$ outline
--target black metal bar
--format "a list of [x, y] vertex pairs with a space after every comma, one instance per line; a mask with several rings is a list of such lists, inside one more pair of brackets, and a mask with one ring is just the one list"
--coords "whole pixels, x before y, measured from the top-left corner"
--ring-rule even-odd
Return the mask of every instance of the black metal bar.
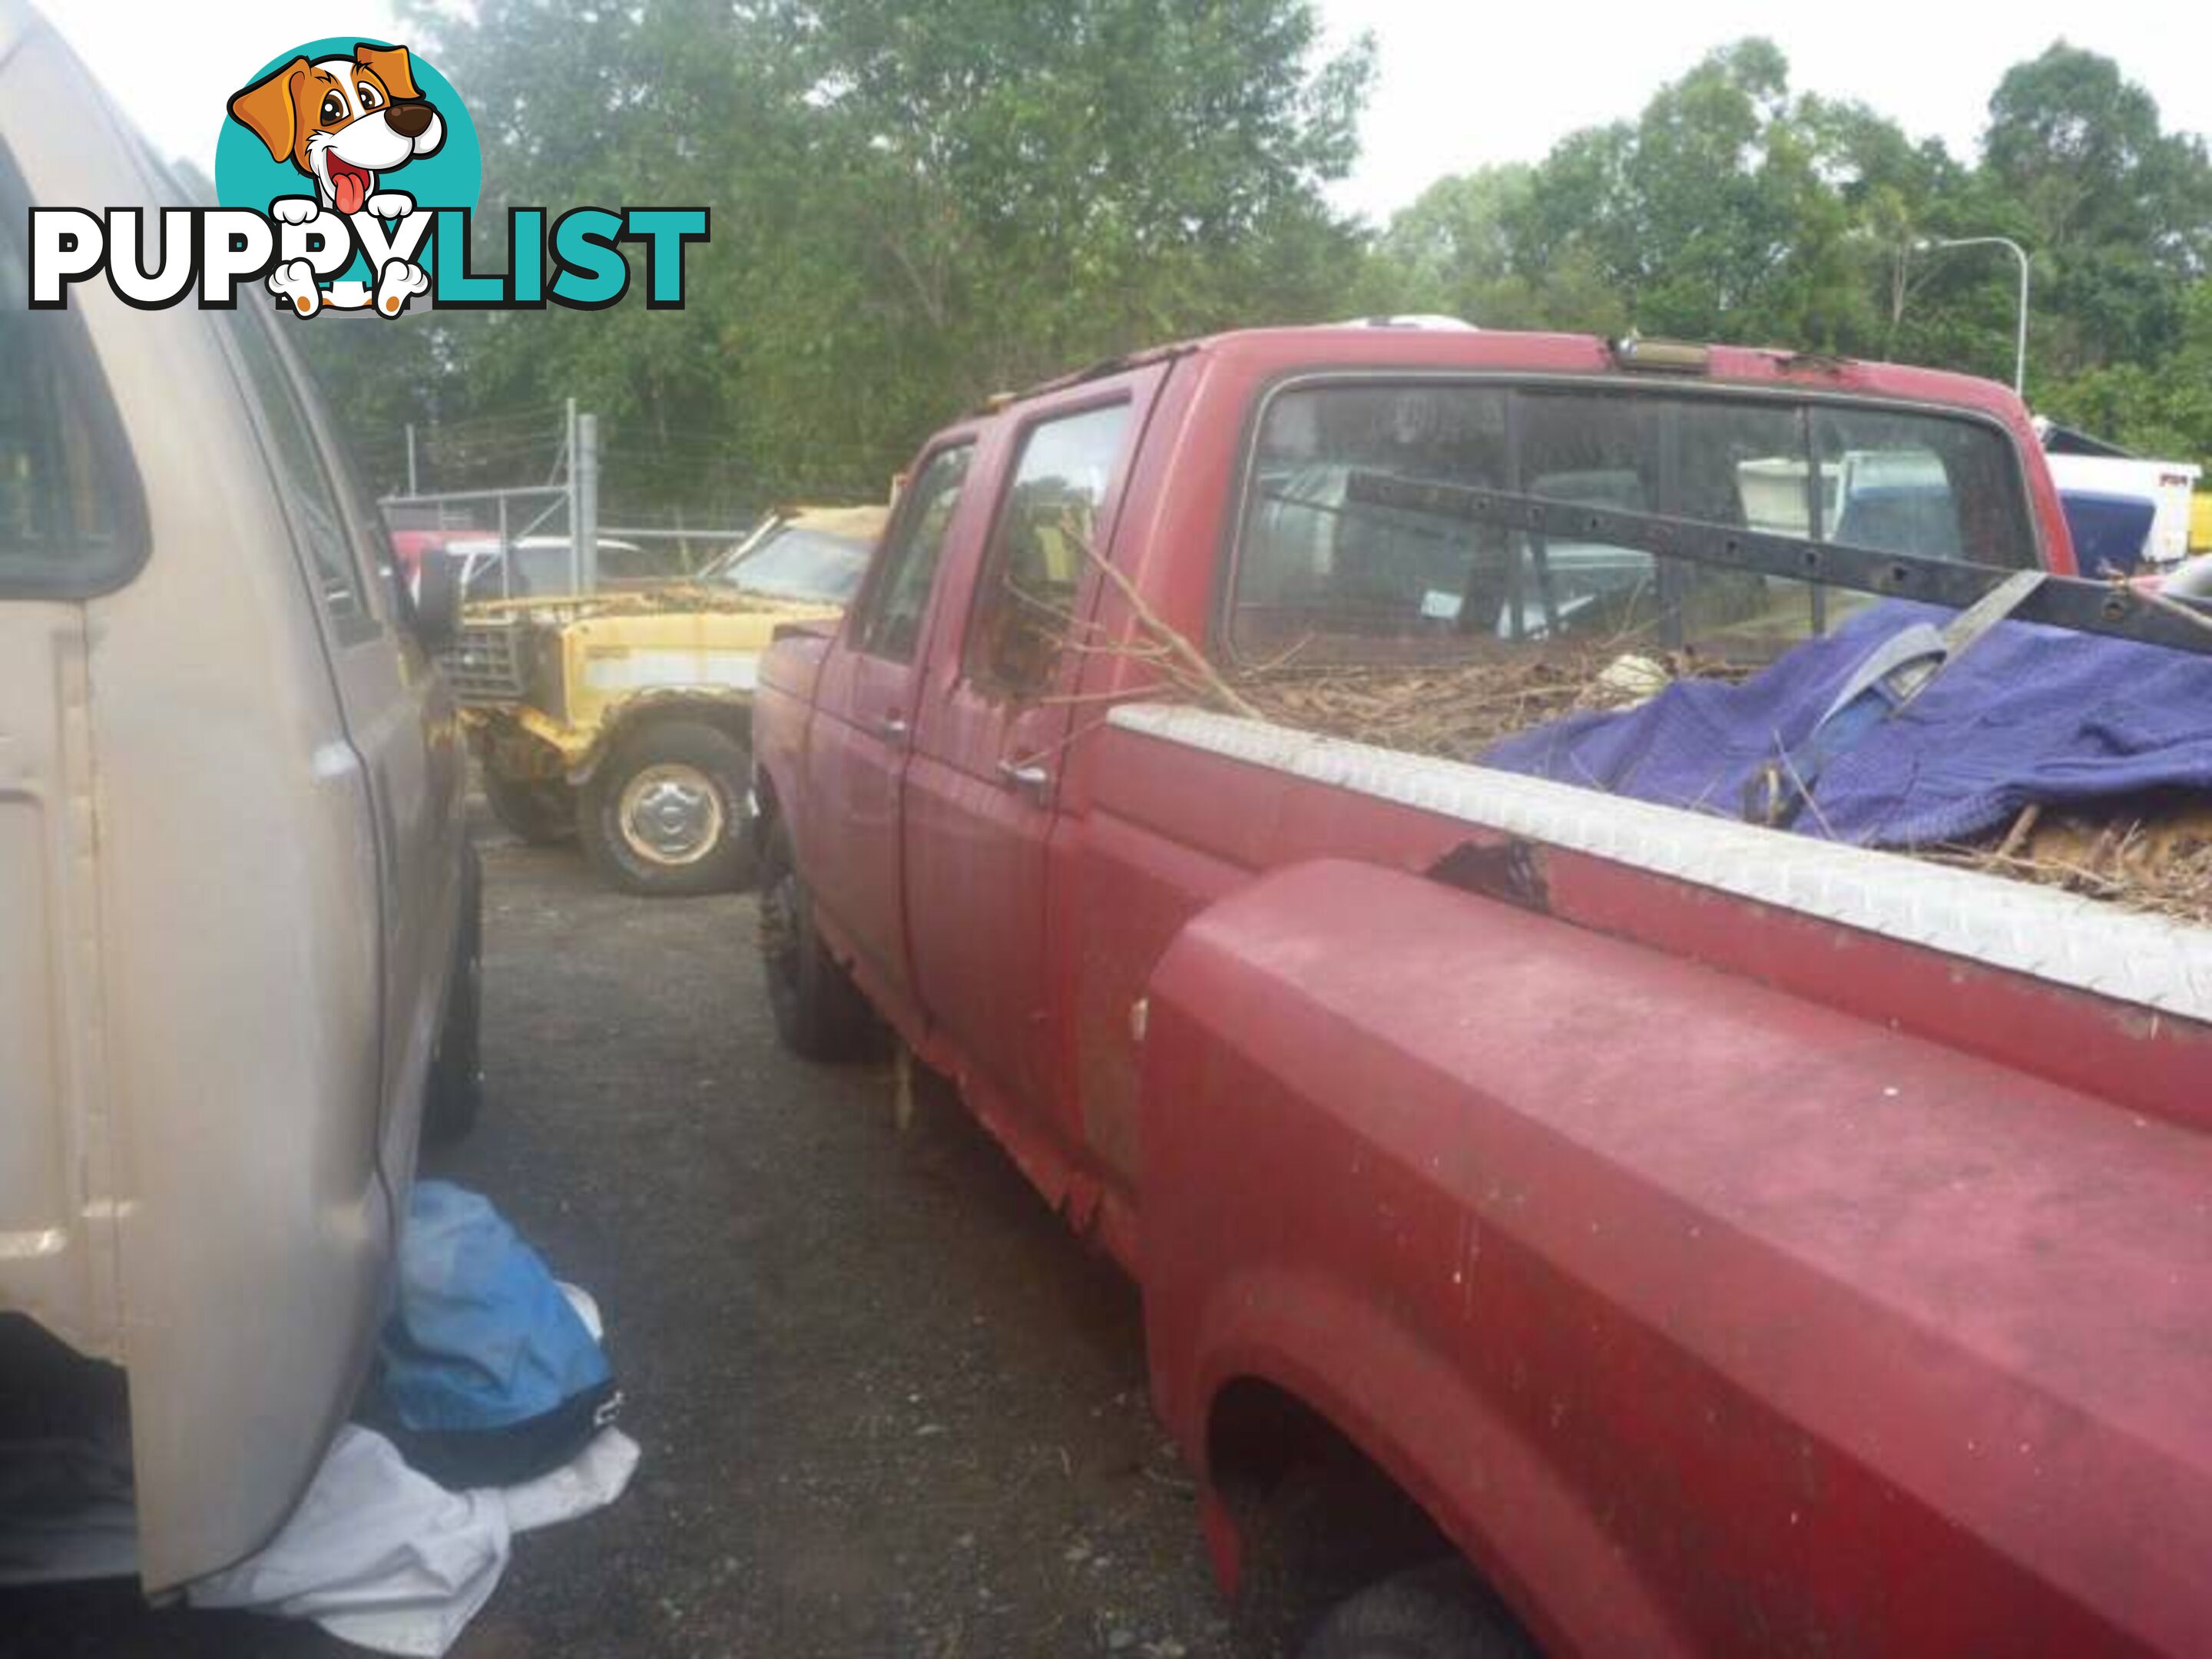
[[[1871, 549], [1528, 495], [1405, 478], [1395, 475], [1355, 470], [1346, 477], [1346, 500], [1545, 535], [1551, 538], [1601, 543], [1741, 571], [1826, 583], [1856, 591], [1964, 610], [2014, 573], [2003, 568]], [[2212, 606], [2185, 600], [2154, 601], [2127, 586], [2053, 576], [2014, 612], [2012, 618], [2203, 654], [2212, 654]], [[2184, 606], [2195, 615], [2179, 614], [2168, 606]]]
[[[1826, 526], [1824, 479], [1820, 459], [1812, 438], [1810, 407], [1801, 407], [1796, 413], [1800, 453], [1805, 457], [1805, 497], [1808, 538], [1825, 541]], [[1808, 585], [1810, 630], [1816, 638], [1827, 633], [1827, 607], [1826, 585], [1814, 581]]]
[[1559, 632], [1560, 622], [1555, 585], [1549, 562], [1547, 538], [1540, 534], [1528, 538], [1529, 550], [1539, 584], [1547, 634], [1555, 638]]

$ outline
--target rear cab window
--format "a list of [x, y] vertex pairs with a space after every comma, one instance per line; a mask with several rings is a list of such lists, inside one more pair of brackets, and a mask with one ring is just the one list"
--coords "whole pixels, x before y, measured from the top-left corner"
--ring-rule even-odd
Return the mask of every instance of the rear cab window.
[[1247, 475], [1234, 556], [1227, 634], [1238, 662], [1419, 661], [1535, 641], [1629, 650], [1691, 648], [1740, 661], [1761, 662], [1872, 600], [1862, 594], [1616, 547], [1357, 501], [1346, 487], [1354, 473], [1498, 490], [1926, 556], [2017, 568], [2038, 562], [2017, 456], [2008, 434], [1971, 417], [1801, 398], [1483, 381], [1327, 380], [1279, 388], [1263, 404]]

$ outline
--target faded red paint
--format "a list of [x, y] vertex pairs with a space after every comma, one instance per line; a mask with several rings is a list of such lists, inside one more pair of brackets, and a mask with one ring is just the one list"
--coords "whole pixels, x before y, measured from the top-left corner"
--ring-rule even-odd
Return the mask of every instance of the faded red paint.
[[[755, 734], [766, 804], [788, 823], [834, 949], [922, 1058], [951, 1076], [1036, 1185], [1143, 1284], [1158, 1407], [1201, 1474], [1217, 1392], [1243, 1376], [1275, 1383], [1337, 1425], [1430, 1510], [1546, 1641], [1565, 1651], [2185, 1651], [2212, 1626], [2212, 1334], [2211, 1033], [2202, 1027], [1565, 849], [1474, 831], [1463, 822], [1099, 726], [1107, 700], [1143, 693], [1151, 672], [1127, 654], [1072, 652], [1046, 697], [1017, 706], [981, 696], [963, 672], [963, 630], [1006, 465], [1027, 422], [1109, 395], [1131, 398], [1142, 436], [1116, 482], [1100, 536], [1150, 608], [1193, 639], [1208, 636], [1235, 476], [1255, 396], [1284, 373], [1334, 368], [1600, 375], [1618, 372], [1592, 339], [1339, 330], [1231, 335], [1049, 392], [947, 434], [978, 444], [915, 664], [890, 670], [819, 634], [781, 639], [765, 664]], [[1717, 349], [1711, 377], [1980, 410], [2018, 445], [2046, 562], [2071, 570], [2063, 519], [2022, 407], [2001, 387], [1943, 374]], [[1132, 639], [1130, 607], [1094, 574], [1078, 596], [1094, 641]], [[1041, 803], [999, 787], [995, 763], [1043, 756], [1054, 776]], [[1205, 1533], [1224, 1579], [1236, 1573], [1235, 1528], [1203, 1483]]]

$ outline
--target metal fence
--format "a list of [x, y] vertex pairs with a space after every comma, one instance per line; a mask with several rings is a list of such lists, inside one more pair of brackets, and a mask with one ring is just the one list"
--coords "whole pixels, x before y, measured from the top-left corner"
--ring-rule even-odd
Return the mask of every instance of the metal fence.
[[395, 541], [422, 557], [434, 553], [463, 559], [462, 589], [471, 598], [525, 598], [554, 586], [574, 594], [599, 592], [605, 581], [647, 580], [696, 573], [701, 549], [718, 553], [749, 537], [751, 528], [611, 526], [599, 523], [599, 456], [598, 418], [567, 399], [562, 441], [550, 477], [542, 483], [423, 492], [416, 489], [416, 445], [413, 428], [406, 432], [410, 490], [380, 499]]

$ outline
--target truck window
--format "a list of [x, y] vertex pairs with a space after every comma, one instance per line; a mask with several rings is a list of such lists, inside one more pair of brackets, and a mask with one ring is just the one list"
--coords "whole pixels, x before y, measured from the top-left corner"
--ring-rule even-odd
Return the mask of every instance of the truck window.
[[1131, 410], [1125, 401], [1040, 422], [1027, 433], [1000, 511], [979, 592], [970, 635], [969, 670], [981, 683], [1017, 698], [1032, 696], [1051, 682], [1073, 618], [1079, 580], [1093, 544], [1097, 516], [1119, 462]]
[[1252, 468], [1236, 591], [1238, 640], [1296, 641], [1323, 619], [1334, 629], [1360, 637], [1445, 632], [1462, 613], [1472, 572], [1497, 562], [1479, 544], [1500, 538], [1465, 522], [1352, 503], [1346, 498], [1346, 480], [1358, 469], [1471, 487], [1503, 489], [1509, 480], [1505, 389], [1333, 385], [1285, 392], [1270, 402]]
[[[1808, 534], [1804, 410], [1792, 403], [1530, 390], [1515, 396], [1523, 489], [1554, 499], [1786, 533]], [[1505, 611], [1494, 632], [1509, 640], [1620, 636], [1625, 644], [1673, 648], [1689, 643], [1731, 657], [1764, 657], [1824, 626], [1826, 618], [1803, 583], [1750, 573], [1729, 572], [1603, 544], [1531, 537], [1516, 543], [1526, 550], [1517, 608]]]
[[[135, 570], [145, 547], [140, 486], [80, 318], [66, 310], [31, 310], [18, 302], [0, 312], [0, 595], [82, 597], [112, 587]], [[27, 221], [20, 209], [0, 219], [0, 284], [19, 295], [27, 292], [27, 276], [16, 228]], [[4, 158], [0, 156], [0, 203], [17, 200]]]
[[1285, 389], [1268, 400], [1250, 464], [1234, 570], [1229, 641], [1241, 659], [1402, 660], [1463, 655], [1498, 642], [1577, 641], [1626, 649], [1689, 646], [1742, 659], [1760, 660], [1831, 623], [1862, 596], [1589, 542], [1534, 535], [1358, 502], [1346, 489], [1355, 471], [1485, 488], [1934, 556], [2015, 567], [2035, 562], [2016, 454], [2003, 432], [1968, 419], [1876, 406], [1638, 389], [1336, 381]]
[[899, 662], [911, 662], [918, 647], [921, 626], [950, 523], [967, 475], [974, 446], [965, 443], [942, 450], [930, 459], [907, 492], [896, 527], [884, 549], [880, 571], [856, 606], [850, 634], [855, 650]]
[[317, 449], [306, 399], [281, 353], [269, 319], [258, 306], [245, 301], [228, 315], [232, 336], [247, 370], [250, 393], [262, 411], [270, 451], [296, 543], [307, 556], [319, 599], [341, 643], [375, 635], [379, 627], [366, 599], [367, 580], [349, 528], [338, 491]]

